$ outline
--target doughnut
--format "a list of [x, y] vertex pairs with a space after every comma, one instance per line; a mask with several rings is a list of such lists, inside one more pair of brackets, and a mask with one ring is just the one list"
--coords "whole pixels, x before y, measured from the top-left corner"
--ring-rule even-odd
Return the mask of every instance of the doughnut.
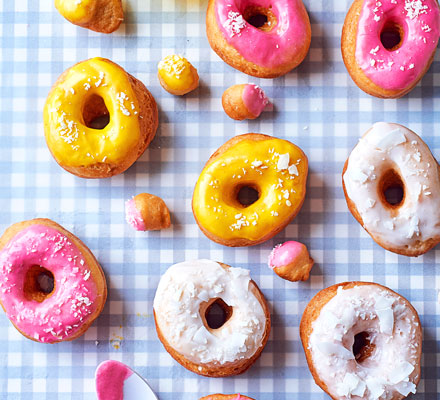
[[124, 18], [123, 9], [121, 0], [55, 0], [55, 6], [62, 16], [70, 22], [74, 24], [97, 32], [106, 33], [111, 33], [118, 29]]
[[[343, 171], [343, 187], [348, 207], [356, 219], [380, 246], [395, 253], [408, 256], [418, 256], [427, 252], [440, 241], [440, 209], [437, 204], [440, 197], [440, 172], [439, 165], [422, 139], [410, 130], [399, 124], [381, 122], [376, 124], [363, 136], [346, 161]], [[403, 192], [402, 198], [392, 199], [387, 198], [387, 192], [396, 188]]]
[[[158, 112], [156, 102], [150, 93], [141, 82], [124, 71], [121, 67], [107, 59], [95, 58], [79, 63], [65, 71], [57, 80], [48, 96], [44, 109], [44, 125], [46, 141], [50, 151], [59, 165], [72, 174], [85, 178], [105, 178], [121, 173], [130, 167], [143, 153], [155, 135], [158, 124]], [[101, 124], [105, 118], [106, 127], [96, 126], [98, 120]]]
[[[224, 377], [240, 374], [247, 370], [260, 355], [268, 340], [271, 324], [268, 306], [264, 297], [255, 282], [251, 280], [249, 271], [241, 268], [233, 268], [224, 264], [208, 260], [197, 260], [179, 263], [170, 267], [161, 278], [154, 299], [154, 316], [158, 337], [170, 355], [185, 368], [200, 375], [211, 377]], [[215, 306], [221, 309], [224, 317], [222, 321], [210, 321], [209, 312]]]
[[268, 103], [270, 102], [262, 89], [256, 85], [252, 84], [240, 84], [229, 87], [223, 94], [222, 99], [222, 105], [226, 114], [231, 118], [235, 120], [254, 119], [258, 118]]
[[254, 399], [238, 394], [229, 395], [219, 394], [213, 394], [215, 395], [211, 395], [200, 398], [200, 400], [254, 400]]
[[90, 250], [75, 236], [56, 223], [48, 219], [35, 219], [14, 224], [7, 229], [0, 239], [0, 303], [10, 321], [21, 334], [34, 341], [42, 343], [50, 343], [73, 340], [84, 334], [91, 324], [100, 314], [106, 301], [107, 289], [104, 273]]
[[135, 229], [139, 231], [159, 230], [162, 229], [169, 228], [171, 224], [169, 211], [164, 201], [160, 198], [154, 195], [146, 193], [140, 193], [125, 203], [126, 217], [126, 221]]
[[437, 0], [354, 0], [344, 22], [341, 43], [342, 54], [345, 65], [351, 77], [360, 89], [369, 94], [381, 98], [398, 98], [405, 95], [414, 88], [428, 70], [433, 60], [440, 34], [440, 10]]
[[197, 71], [185, 57], [177, 55], [169, 55], [159, 62], [158, 67], [158, 76], [160, 84], [165, 90], [174, 95], [184, 95], [192, 91], [198, 87], [199, 81], [199, 77]]
[[268, 263], [269, 267], [273, 269], [276, 274], [282, 278], [292, 282], [296, 282], [300, 280], [305, 281], [309, 279], [310, 271], [314, 264], [314, 260], [310, 256], [306, 246], [301, 243], [293, 241], [288, 241], [284, 243], [277, 245], [272, 251], [269, 257]]
[[[301, 149], [288, 141], [261, 134], [250, 133], [232, 138], [219, 148], [209, 159], [200, 175], [195, 188], [192, 201], [193, 214], [202, 232], [210, 239], [222, 245], [234, 247], [255, 245], [271, 238], [285, 228], [301, 209], [305, 197], [308, 168], [308, 159]], [[243, 204], [240, 195], [247, 190], [253, 191], [259, 198], [251, 204]]]
[[300, 334], [308, 365], [315, 381], [332, 399], [350, 399], [355, 398], [367, 400], [385, 399], [398, 400], [405, 398], [410, 393], [415, 393], [420, 377], [420, 363], [422, 351], [422, 330], [417, 312], [406, 299], [386, 287], [374, 283], [360, 282], [348, 282], [335, 285], [321, 291], [310, 301], [305, 310], [300, 323]]
[[301, 0], [209, 0], [206, 21], [207, 36], [211, 47], [227, 64], [240, 71], [249, 75], [262, 78], [274, 78], [284, 75], [299, 65], [307, 55], [311, 40], [311, 27], [308, 14]]

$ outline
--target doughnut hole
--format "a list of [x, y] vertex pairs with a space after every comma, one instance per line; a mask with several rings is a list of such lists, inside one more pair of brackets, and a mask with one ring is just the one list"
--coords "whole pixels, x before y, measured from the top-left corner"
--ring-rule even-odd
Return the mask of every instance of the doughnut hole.
[[30, 301], [36, 301], [40, 303], [50, 297], [53, 293], [55, 288], [55, 284], [54, 275], [50, 271], [43, 267], [38, 265], [32, 265], [28, 270], [26, 274], [23, 287], [25, 298]]
[[87, 97], [84, 103], [82, 113], [84, 123], [87, 127], [98, 130], [103, 129], [108, 125], [110, 121], [110, 117], [109, 112], [102, 97], [96, 94], [92, 94]]
[[405, 33], [403, 27], [397, 23], [393, 21], [387, 21], [384, 25], [380, 34], [380, 38], [381, 42], [385, 49], [391, 52], [397, 50], [401, 47]]
[[256, 202], [260, 197], [260, 193], [257, 187], [249, 185], [243, 185], [238, 187], [237, 187], [236, 191], [237, 189], [236, 199], [241, 206], [246, 208]]
[[233, 313], [233, 308], [225, 303], [221, 298], [215, 298], [201, 304], [200, 309], [200, 313], [205, 326], [209, 330], [215, 330], [221, 328], [231, 317]]
[[371, 356], [375, 349], [375, 345], [370, 342], [370, 336], [368, 332], [362, 332], [355, 335], [352, 349], [355, 359], [358, 364], [361, 364], [367, 359]]
[[404, 202], [405, 198], [405, 187], [400, 175], [396, 170], [390, 169], [383, 175], [379, 184], [379, 197], [384, 205], [388, 206], [386, 207], [396, 208], [400, 207]]
[[266, 8], [258, 6], [248, 6], [243, 13], [243, 18], [251, 25], [260, 30], [268, 32], [274, 29], [277, 24], [277, 19], [271, 8], [272, 7]]

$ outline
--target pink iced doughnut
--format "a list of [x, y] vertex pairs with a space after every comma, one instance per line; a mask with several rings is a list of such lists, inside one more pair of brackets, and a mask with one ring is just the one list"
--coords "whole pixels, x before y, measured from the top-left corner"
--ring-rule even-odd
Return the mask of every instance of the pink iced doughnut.
[[207, 13], [207, 33], [210, 44], [213, 49], [226, 63], [239, 70], [250, 75], [265, 78], [271, 78], [283, 75], [299, 65], [304, 59], [308, 52], [311, 39], [311, 27], [307, 12], [301, 0], [210, 0]]
[[[14, 326], [27, 338], [44, 343], [50, 343], [74, 339], [83, 334], [102, 310], [105, 303], [107, 292], [105, 277], [98, 263], [88, 248], [76, 237], [51, 220], [43, 219], [36, 219], [15, 224], [8, 228], [0, 239], [0, 303]], [[48, 290], [42, 282], [50, 279], [51, 275], [53, 279], [53, 285]]]
[[366, 92], [377, 97], [392, 98], [401, 97], [410, 91], [419, 81], [429, 68], [433, 60], [439, 38], [440, 28], [440, 10], [437, 0], [355, 0], [348, 13], [344, 25], [342, 40], [342, 51], [345, 64], [352, 78], [359, 87]]

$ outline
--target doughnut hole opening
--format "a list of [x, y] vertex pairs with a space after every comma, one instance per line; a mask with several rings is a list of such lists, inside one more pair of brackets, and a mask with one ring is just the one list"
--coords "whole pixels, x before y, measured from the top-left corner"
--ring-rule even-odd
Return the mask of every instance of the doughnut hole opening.
[[220, 328], [231, 318], [233, 311], [232, 307], [227, 304], [220, 298], [216, 298], [202, 304], [201, 309], [202, 318], [204, 322], [207, 329], [215, 330]]
[[402, 26], [393, 21], [389, 21], [385, 23], [383, 28], [380, 34], [380, 39], [382, 44], [386, 50], [390, 51], [396, 51], [401, 47], [405, 33]]
[[370, 342], [370, 336], [368, 332], [362, 332], [355, 335], [354, 339], [354, 343], [352, 348], [353, 354], [357, 363], [360, 364], [364, 361], [371, 356], [376, 346]]
[[243, 18], [251, 25], [260, 30], [265, 31], [271, 31], [277, 25], [277, 19], [271, 8], [272, 7], [266, 8], [258, 6], [248, 6], [243, 13]]
[[400, 207], [403, 203], [405, 198], [405, 189], [404, 184], [398, 172], [392, 169], [383, 175], [379, 184], [379, 195], [381, 199], [382, 203], [389, 207], [396, 208]]
[[245, 208], [248, 207], [257, 201], [260, 197], [260, 193], [257, 187], [249, 185], [245, 185], [237, 187], [237, 190], [236, 199], [241, 206]]
[[53, 294], [55, 288], [55, 284], [54, 275], [50, 271], [43, 267], [38, 265], [34, 265], [29, 268], [26, 274], [23, 287], [25, 298], [30, 301], [36, 301], [41, 303], [48, 298]]
[[83, 120], [85, 125], [90, 128], [99, 130], [104, 129], [108, 125], [110, 121], [110, 117], [109, 112], [102, 97], [96, 94], [91, 94], [85, 101], [82, 112]]

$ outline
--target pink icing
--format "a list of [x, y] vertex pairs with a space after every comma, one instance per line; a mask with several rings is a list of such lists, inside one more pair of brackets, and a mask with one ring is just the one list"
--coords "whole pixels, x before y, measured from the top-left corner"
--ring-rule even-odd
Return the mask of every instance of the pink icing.
[[247, 84], [244, 89], [242, 96], [244, 104], [250, 113], [257, 117], [258, 117], [267, 105], [269, 101], [264, 92], [261, 88], [256, 85], [252, 84]]
[[136, 229], [136, 230], [141, 231], [145, 231], [146, 229], [144, 221], [140, 212], [136, 206], [134, 197], [133, 198], [125, 202], [126, 221]]
[[[246, 59], [265, 68], [274, 68], [284, 64], [292, 59], [307, 40], [308, 22], [303, 20], [302, 16], [303, 3], [299, 0], [216, 0], [215, 5], [217, 23], [227, 42], [232, 46]], [[243, 17], [243, 12], [250, 6], [258, 6], [266, 8], [271, 8], [277, 19], [277, 25], [269, 32], [263, 31], [246, 22]]]
[[280, 244], [275, 247], [270, 254], [268, 263], [270, 268], [276, 268], [285, 266], [294, 262], [299, 255], [303, 252], [305, 248], [304, 244], [294, 241], [288, 241], [283, 244]]
[[[54, 229], [44, 225], [34, 224], [22, 230], [0, 251], [0, 299], [9, 318], [19, 329], [27, 335], [43, 343], [49, 343], [69, 338], [76, 333], [96, 309], [94, 303], [97, 297], [97, 288], [90, 276], [90, 272], [79, 249], [64, 235]], [[26, 274], [29, 268], [36, 265], [44, 267], [54, 275], [54, 292], [41, 303], [26, 299], [23, 288]]]
[[[367, 77], [376, 84], [387, 90], [401, 90], [411, 85], [424, 71], [432, 55], [436, 48], [439, 37], [440, 10], [436, 0], [365, 0], [362, 9], [359, 20], [356, 47], [356, 61]], [[405, 34], [400, 48], [394, 51], [387, 50], [381, 42], [380, 35], [384, 26], [388, 21], [403, 27]]]
[[117, 361], [109, 360], [100, 364], [97, 368], [95, 376], [96, 384], [96, 391], [98, 400], [123, 400], [123, 391], [124, 381], [130, 377], [134, 372], [124, 364]]

